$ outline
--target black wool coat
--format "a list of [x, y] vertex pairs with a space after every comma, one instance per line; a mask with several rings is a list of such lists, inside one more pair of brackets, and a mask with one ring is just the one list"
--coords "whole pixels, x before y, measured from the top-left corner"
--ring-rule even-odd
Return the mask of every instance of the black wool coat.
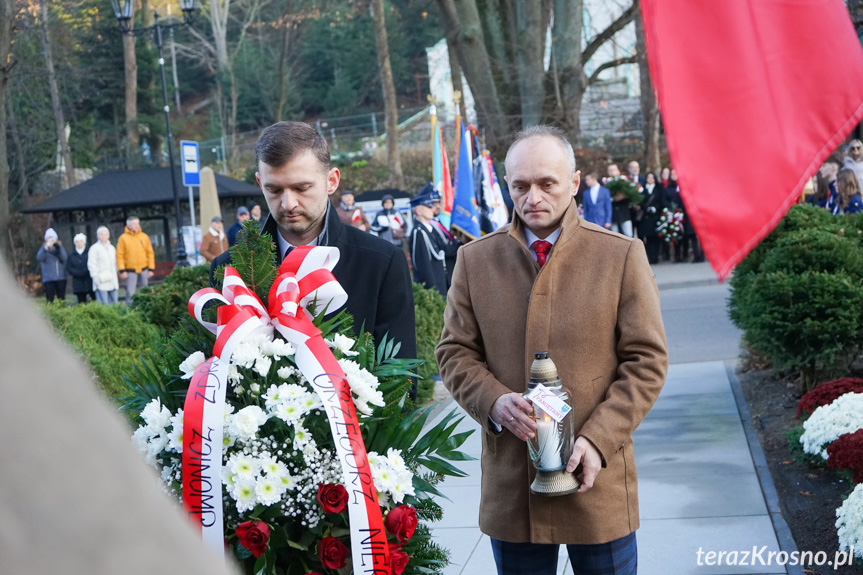
[[67, 274], [73, 277], [72, 287], [73, 294], [93, 292], [93, 281], [88, 268], [88, 263], [89, 245], [82, 254], [78, 254], [76, 250], [72, 249], [68, 254], [66, 265]]
[[[381, 342], [384, 335], [401, 343], [397, 358], [417, 358], [415, 316], [412, 285], [408, 265], [403, 251], [386, 241], [353, 227], [342, 224], [335, 209], [329, 205], [327, 215], [327, 233], [323, 245], [339, 248], [340, 258], [332, 272], [349, 296], [345, 307], [354, 319], [354, 328], [357, 333], [362, 329], [372, 334], [376, 343]], [[268, 215], [261, 232], [269, 234], [276, 243], [276, 251], [279, 252], [277, 239], [278, 230], [276, 221]], [[217, 258], [211, 263], [210, 282], [214, 286], [214, 272], [218, 267], [230, 264], [230, 250]], [[285, 254], [277, 254], [277, 258], [280, 263]]]

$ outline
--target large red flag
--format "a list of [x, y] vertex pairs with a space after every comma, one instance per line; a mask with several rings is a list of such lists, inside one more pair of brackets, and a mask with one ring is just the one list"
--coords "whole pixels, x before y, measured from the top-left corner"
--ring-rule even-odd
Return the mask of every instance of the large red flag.
[[640, 0], [649, 62], [667, 135], [668, 147], [686, 207], [713, 267], [723, 280], [738, 262], [769, 233], [797, 199], [805, 182], [863, 117], [863, 50], [842, 0]]

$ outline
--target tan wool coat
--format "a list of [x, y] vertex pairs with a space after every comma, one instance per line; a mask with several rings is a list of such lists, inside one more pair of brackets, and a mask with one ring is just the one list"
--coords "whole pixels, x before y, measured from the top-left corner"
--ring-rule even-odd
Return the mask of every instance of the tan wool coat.
[[[458, 403], [487, 431], [483, 434], [480, 528], [486, 535], [509, 542], [580, 544], [605, 543], [630, 534], [639, 527], [637, 487], [632, 435], [659, 395], [667, 372], [667, 351], [658, 290], [642, 243], [579, 219], [574, 201], [561, 221], [561, 233], [541, 271], [526, 244], [523, 225], [516, 215], [512, 224], [460, 248], [447, 301], [444, 330], [436, 352], [443, 382]], [[525, 391], [534, 351], [548, 350], [572, 399], [576, 433], [585, 437], [599, 450], [605, 463], [590, 491], [558, 497], [533, 496], [528, 491], [535, 474], [525, 443], [506, 429], [496, 435], [489, 424], [491, 405], [504, 393]]]

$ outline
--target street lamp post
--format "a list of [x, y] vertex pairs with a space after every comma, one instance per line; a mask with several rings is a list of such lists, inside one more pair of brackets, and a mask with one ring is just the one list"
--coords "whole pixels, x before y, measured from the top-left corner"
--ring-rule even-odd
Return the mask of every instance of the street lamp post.
[[134, 29], [132, 25], [134, 14], [134, 0], [111, 0], [120, 29], [123, 34], [142, 35], [152, 34], [157, 50], [161, 77], [166, 130], [166, 134], [176, 218], [177, 250], [177, 267], [189, 266], [182, 236], [182, 220], [180, 208], [180, 197], [176, 182], [175, 165], [173, 149], [173, 137], [171, 129], [165, 67], [165, 61], [163, 55], [163, 29], [170, 29], [191, 24], [195, 0], [180, 0], [180, 6], [183, 13], [183, 19], [182, 23], [162, 24], [159, 19], [158, 11], [154, 11], [154, 24], [146, 28]]

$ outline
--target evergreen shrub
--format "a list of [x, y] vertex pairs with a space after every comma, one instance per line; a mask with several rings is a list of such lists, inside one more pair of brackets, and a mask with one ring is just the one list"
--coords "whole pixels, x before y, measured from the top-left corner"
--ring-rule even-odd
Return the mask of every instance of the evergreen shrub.
[[801, 372], [805, 392], [812, 388], [820, 376], [841, 375], [863, 348], [863, 216], [833, 216], [826, 210], [806, 205], [794, 206], [774, 231], [739, 264], [730, 283], [731, 289], [728, 305], [731, 319], [744, 332], [743, 339], [746, 346], [767, 357], [779, 368], [789, 368]]
[[437, 291], [423, 288], [420, 284], [413, 283], [413, 288], [416, 322], [417, 354], [419, 359], [424, 362], [417, 371], [421, 378], [418, 383], [417, 405], [422, 405], [432, 398], [434, 391], [434, 382], [432, 378], [439, 370], [434, 351], [440, 339], [444, 323], [443, 315], [446, 301]]
[[113, 306], [93, 304], [67, 306], [64, 302], [57, 301], [44, 305], [42, 309], [46, 318], [58, 333], [87, 363], [95, 375], [96, 380], [110, 398], [118, 400], [131, 392], [125, 378], [131, 376], [140, 357], [146, 355], [159, 343], [160, 333], [159, 329], [145, 320], [140, 313], [118, 305]]
[[158, 285], [144, 287], [138, 290], [132, 297], [134, 309], [142, 314], [146, 321], [161, 328], [166, 335], [172, 332], [177, 328], [181, 318], [188, 315], [188, 302], [191, 296], [198, 290], [208, 285], [209, 265], [200, 265], [199, 266], [181, 267], [176, 268], [165, 278], [164, 282]]

